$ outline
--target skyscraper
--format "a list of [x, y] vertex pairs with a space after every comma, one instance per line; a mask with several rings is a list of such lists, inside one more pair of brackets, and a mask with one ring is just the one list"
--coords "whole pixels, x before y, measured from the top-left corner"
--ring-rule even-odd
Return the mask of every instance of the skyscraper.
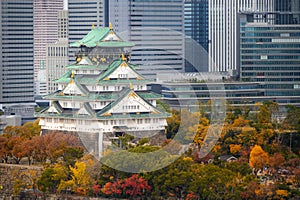
[[[257, 15], [257, 11], [249, 12], [241, 12], [240, 25], [241, 23], [240, 31], [241, 30], [240, 48], [241, 53], [240, 60], [240, 74], [241, 80], [246, 81], [262, 82], [266, 91], [266, 96], [282, 96], [291, 97], [289, 101], [285, 101], [284, 103], [289, 104], [295, 103], [293, 96], [300, 96], [300, 25], [297, 17], [298, 17], [300, 9], [289, 12], [285, 9], [288, 7], [291, 8], [297, 5], [298, 2], [287, 1], [274, 1], [275, 9], [276, 10], [271, 12], [274, 17], [266, 20], [267, 21], [258, 23], [254, 20]], [[263, 14], [269, 14], [268, 12]]]
[[45, 64], [46, 56], [46, 44], [51, 43], [57, 40], [57, 14], [59, 10], [63, 10], [64, 0], [34, 0], [34, 72], [35, 80], [37, 80], [38, 72], [44, 62]]
[[155, 1], [143, 0], [135, 0], [123, 1], [113, 0], [109, 2], [109, 21], [111, 21], [117, 31], [121, 33], [124, 38], [128, 37], [129, 40], [136, 44], [132, 51], [131, 58], [131, 62], [140, 66], [139, 72], [151, 79], [155, 79], [157, 73], [183, 71], [184, 69], [184, 20], [184, 0], [159, 0]]
[[238, 54], [237, 47], [237, 16], [238, 2], [230, 0], [210, 0], [209, 3], [209, 71], [213, 72], [228, 71], [237, 69], [237, 58]]
[[185, 35], [192, 38], [194, 40], [200, 45], [207, 51], [208, 51], [208, 24], [209, 20], [208, 16], [208, 4], [209, 0], [185, 0], [185, 9], [184, 7], [185, 13], [185, 24], [184, 22], [185, 28]]
[[[86, 35], [90, 30], [92, 26], [93, 23], [95, 27], [102, 27], [105, 25], [104, 12], [104, 0], [68, 0], [69, 30], [69, 44], [78, 41], [82, 38], [82, 35]], [[73, 48], [69, 48], [69, 60], [70, 62], [74, 62], [75, 56], [75, 51], [77, 51]]]
[[300, 1], [298, 0], [274, 0], [274, 10], [278, 13], [276, 14], [275, 23], [278, 24], [300, 24]]
[[185, 71], [189, 72], [198, 71], [208, 71], [208, 27], [209, 23], [208, 18], [208, 0], [185, 0], [184, 5], [184, 18], [185, 40], [185, 56], [186, 60], [185, 63]]
[[209, 3], [209, 71], [215, 71], [219, 72], [224, 71], [234, 71], [239, 69], [239, 52], [238, 48], [239, 46], [239, 30], [238, 13], [239, 11], [248, 12], [257, 12], [253, 17], [255, 22], [265, 22], [274, 23], [274, 0], [267, 0], [263, 1], [255, 0], [240, 0], [236, 1], [230, 0], [210, 0]]
[[57, 79], [65, 73], [67, 69], [64, 67], [68, 65], [68, 11], [66, 10], [62, 10], [64, 11], [59, 11], [58, 16], [58, 39], [55, 43], [49, 44], [47, 46], [46, 68], [46, 70], [47, 93], [51, 93], [56, 91], [57, 89], [58, 91], [57, 83], [55, 83], [56, 78]]
[[34, 105], [34, 79], [33, 72], [34, 72], [33, 65], [33, 0], [1, 0], [0, 14], [1, 20], [1, 24], [0, 31], [1, 29], [0, 48], [1, 53], [0, 62], [0, 105], [6, 114], [14, 114], [23, 116], [23, 122], [33, 117]]

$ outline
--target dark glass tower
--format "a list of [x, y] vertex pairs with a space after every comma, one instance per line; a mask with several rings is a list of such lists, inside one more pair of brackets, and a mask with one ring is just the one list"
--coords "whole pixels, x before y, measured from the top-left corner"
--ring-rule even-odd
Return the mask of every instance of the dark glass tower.
[[274, 9], [276, 13], [275, 22], [277, 24], [300, 24], [300, 1], [298, 0], [274, 0]]
[[33, 0], [1, 0], [0, 7], [1, 28], [0, 49], [0, 108], [2, 108], [7, 115], [21, 115], [23, 122], [30, 121], [33, 117], [34, 105], [34, 80], [33, 57], [33, 30], [34, 26], [33, 23]]
[[[209, 22], [208, 7], [208, 0], [186, 0], [184, 7], [185, 34], [186, 38], [185, 47], [185, 54], [186, 60], [185, 65], [185, 69], [187, 72], [198, 71], [208, 71], [208, 58], [207, 54], [208, 50], [208, 26]], [[201, 58], [201, 62], [199, 64], [199, 57]]]

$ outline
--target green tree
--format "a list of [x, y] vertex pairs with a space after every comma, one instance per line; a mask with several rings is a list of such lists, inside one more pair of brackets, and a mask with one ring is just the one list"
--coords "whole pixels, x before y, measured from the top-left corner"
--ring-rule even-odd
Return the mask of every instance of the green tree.
[[41, 176], [38, 181], [38, 186], [40, 190], [44, 192], [48, 192], [52, 193], [55, 192], [58, 187], [58, 186], [62, 181], [66, 181], [68, 177], [68, 169], [64, 166], [60, 164], [57, 164], [52, 167], [46, 168], [43, 172]]

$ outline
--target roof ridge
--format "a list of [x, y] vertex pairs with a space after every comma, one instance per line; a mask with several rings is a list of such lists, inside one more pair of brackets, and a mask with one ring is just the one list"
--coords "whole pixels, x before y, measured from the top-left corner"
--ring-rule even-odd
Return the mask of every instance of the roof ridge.
[[128, 88], [130, 87], [126, 87], [124, 88], [118, 93], [119, 97], [116, 98], [115, 101], [114, 101], [110, 103], [102, 109], [97, 113], [97, 116], [101, 115], [105, 113], [110, 109], [112, 108], [118, 103], [125, 97], [125, 95], [129, 94], [130, 91], [132, 91]]

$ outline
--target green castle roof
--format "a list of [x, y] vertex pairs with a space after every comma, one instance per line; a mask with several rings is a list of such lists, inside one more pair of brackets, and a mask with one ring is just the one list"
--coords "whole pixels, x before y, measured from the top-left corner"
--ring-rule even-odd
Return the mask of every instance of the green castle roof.
[[[123, 59], [117, 59], [112, 62], [109, 66], [94, 66], [84, 65], [86, 66], [80, 65], [73, 65], [66, 67], [70, 70], [54, 82], [59, 83], [66, 83], [66, 84], [70, 82], [70, 78], [72, 73], [72, 69], [76, 69], [80, 68], [82, 69], [86, 67], [88, 69], [92, 68], [102, 70], [107, 70], [102, 73], [103, 74], [97, 75], [75, 75], [75, 78], [78, 83], [83, 84], [103, 84], [107, 85], [112, 84], [136, 83], [142, 83], [149, 82], [149, 80], [148, 80], [136, 71], [135, 70], [136, 66], [128, 62], [121, 60]], [[135, 71], [135, 73], [142, 79], [134, 79], [106, 80], [102, 80], [105, 78], [115, 71], [123, 62], [126, 62], [129, 68], [130, 68]]]
[[116, 35], [117, 35], [114, 31], [107, 27], [101, 27], [97, 28], [94, 28], [85, 36], [81, 40], [70, 44], [70, 47], [81, 47], [79, 46], [94, 47], [98, 46], [101, 47], [133, 47], [134, 45], [133, 43], [124, 41], [123, 40], [115, 41], [114, 40], [110, 41], [103, 41], [103, 39], [112, 33]]
[[135, 65], [131, 64], [128, 62], [122, 60], [122, 59], [119, 59], [115, 60], [111, 63], [106, 71], [101, 75], [100, 76], [98, 79], [99, 82], [108, 76], [113, 72], [124, 62], [133, 70], [143, 79], [141, 80], [145, 80], [145, 78], [140, 74], [133, 69], [135, 69]]
[[[90, 93], [86, 96], [76, 95], [78, 96], [65, 95], [61, 95], [61, 91], [57, 91], [57, 92], [43, 96], [44, 99], [55, 100], [68, 100], [90, 102], [97, 101], [101, 101], [114, 100], [119, 97], [118, 93], [116, 92], [110, 93], [112, 92], [102, 93], [100, 94]], [[162, 95], [148, 91], [136, 91], [137, 94], [144, 99], [150, 100], [153, 99], [161, 99], [162, 97]]]

